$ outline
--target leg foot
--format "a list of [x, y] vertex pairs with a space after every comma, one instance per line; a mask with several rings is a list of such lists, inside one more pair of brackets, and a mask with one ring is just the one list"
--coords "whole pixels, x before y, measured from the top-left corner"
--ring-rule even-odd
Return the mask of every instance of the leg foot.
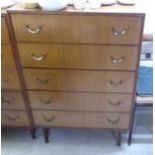
[[44, 137], [45, 143], [48, 143], [49, 141], [49, 129], [48, 128], [44, 128]]
[[36, 137], [36, 129], [34, 128], [29, 131], [31, 131], [31, 135], [32, 139], [35, 139]]
[[128, 145], [131, 145], [132, 137], [132, 130], [130, 130], [129, 133], [128, 141]]
[[121, 146], [122, 134], [120, 130], [118, 133], [117, 142], [117, 146]]
[[132, 139], [133, 128], [134, 122], [134, 117], [135, 113], [136, 103], [135, 103], [132, 116], [131, 125], [129, 131], [128, 141], [128, 145], [131, 145]]

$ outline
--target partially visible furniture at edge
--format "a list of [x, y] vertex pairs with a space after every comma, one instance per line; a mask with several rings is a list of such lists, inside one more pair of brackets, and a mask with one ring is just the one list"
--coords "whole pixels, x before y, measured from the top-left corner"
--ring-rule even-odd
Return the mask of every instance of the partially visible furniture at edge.
[[[153, 66], [151, 67], [152, 66], [142, 65], [144, 66], [139, 66], [139, 75], [137, 86], [137, 92], [135, 104], [134, 109], [133, 118], [130, 130], [129, 132], [128, 143], [130, 145], [132, 141], [132, 137], [134, 124], [134, 120], [136, 107], [153, 107], [153, 87], [152, 89], [153, 81]], [[153, 41], [153, 35], [151, 34], [144, 34], [143, 37], [143, 41], [146, 43], [152, 43]], [[153, 61], [154, 60], [150, 60], [148, 61], [152, 61], [151, 63], [153, 63]], [[148, 63], [147, 59], [146, 57], [146, 60]], [[143, 61], [145, 61], [144, 59]]]
[[20, 127], [29, 128], [31, 132], [32, 138], [35, 138], [35, 133], [34, 129], [32, 125], [32, 121], [29, 121], [30, 113], [27, 106], [24, 92], [22, 84], [22, 80], [20, 70], [19, 72], [19, 67], [16, 60], [14, 59], [16, 58], [14, 50], [12, 34], [7, 13], [5, 12], [6, 13], [1, 13], [1, 33], [2, 31], [1, 38], [1, 44], [2, 48], [1, 57], [2, 62], [1, 65], [2, 72], [1, 83], [2, 94], [1, 99], [1, 108], [2, 112], [1, 119], [1, 124], [3, 128], [8, 127]]

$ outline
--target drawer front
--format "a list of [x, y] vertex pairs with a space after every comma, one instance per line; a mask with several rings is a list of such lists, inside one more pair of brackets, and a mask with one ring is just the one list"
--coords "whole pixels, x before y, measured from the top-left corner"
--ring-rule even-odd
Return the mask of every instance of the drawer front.
[[14, 59], [11, 47], [10, 45], [2, 45], [2, 49], [1, 54], [2, 54], [1, 59], [2, 57], [2, 70], [5, 69], [3, 70], [10, 69], [15, 69], [16, 68]]
[[6, 22], [5, 17], [1, 17], [1, 40], [2, 44], [9, 44], [10, 40], [9, 42], [9, 35]]
[[1, 82], [1, 88], [4, 89], [16, 90], [20, 90], [20, 85], [18, 76], [17, 71], [16, 69], [5, 69], [7, 70], [3, 69], [2, 71]]
[[21, 93], [19, 92], [2, 92], [1, 97], [1, 105], [2, 109], [9, 109], [7, 110], [11, 109], [9, 110], [13, 109], [20, 110], [24, 110], [25, 108], [24, 101]]
[[75, 15], [77, 14], [71, 15], [46, 15], [22, 14], [11, 14], [12, 19], [17, 41], [36, 42], [48, 42], [71, 43], [95, 43], [100, 44], [104, 43], [107, 44], [111, 43], [118, 44], [139, 44], [142, 21], [142, 18], [137, 16], [131, 16], [125, 15], [127, 16], [98, 15]]
[[136, 47], [129, 46], [125, 47], [121, 46], [104, 46], [78, 45], [59, 45], [41, 44], [18, 44], [19, 51], [20, 57], [22, 64], [22, 66], [27, 67], [41, 67], [62, 68], [74, 68], [81, 69], [79, 68], [88, 69], [113, 69], [134, 70], [136, 69], [138, 54], [138, 48]]
[[70, 112], [52, 111], [33, 111], [34, 123], [38, 126], [44, 126], [63, 127], [72, 127], [95, 128], [113, 128], [124, 129], [128, 129], [129, 125], [129, 119], [130, 115], [127, 113], [122, 114], [116, 113], [92, 113], [74, 112]]
[[80, 91], [101, 92], [129, 92], [129, 93], [133, 92], [134, 85], [134, 81], [135, 73], [133, 72], [121, 72], [101, 71], [97, 71], [71, 70], [62, 70], [34, 69], [24, 69], [24, 74], [27, 87], [27, 89], [51, 90]]
[[12, 126], [17, 127], [15, 126], [27, 127], [29, 126], [29, 122], [28, 117], [26, 113], [27, 112], [19, 111], [2, 111], [1, 116], [1, 122], [2, 126]]
[[71, 110], [82, 111], [106, 111], [113, 112], [111, 111], [118, 112], [129, 112], [131, 111], [132, 101], [132, 95], [122, 94], [106, 94], [86, 93], [77, 93], [57, 92], [50, 92], [32, 91], [28, 91], [30, 101], [32, 109], [57, 110]]

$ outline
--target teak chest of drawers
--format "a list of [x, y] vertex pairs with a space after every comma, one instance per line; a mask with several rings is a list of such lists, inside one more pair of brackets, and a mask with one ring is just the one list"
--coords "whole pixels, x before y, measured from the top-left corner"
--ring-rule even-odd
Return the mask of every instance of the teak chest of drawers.
[[9, 19], [7, 13], [2, 13], [1, 16], [1, 29], [2, 35], [1, 46], [2, 44], [1, 53], [2, 62], [1, 65], [2, 72], [1, 81], [1, 87], [2, 91], [1, 100], [1, 110], [2, 108], [1, 123], [2, 127], [22, 127], [31, 129], [32, 136], [34, 139], [34, 131], [32, 122], [30, 109], [25, 99], [25, 91], [23, 90], [22, 83], [20, 76], [19, 70], [17, 66], [17, 64], [15, 60], [15, 55], [13, 45], [13, 36], [12, 36], [10, 24]]
[[119, 132], [117, 144], [120, 144], [121, 132], [129, 130], [132, 119], [137, 73], [137, 69], [139, 61], [139, 55], [141, 43], [141, 39], [143, 30], [144, 13], [115, 13], [93, 12], [66, 12], [68, 11], [56, 12], [28, 11], [9, 10], [9, 16], [15, 42], [16, 50], [22, 76], [23, 76], [23, 85], [29, 108], [32, 113], [32, 120], [35, 127], [43, 127], [45, 130], [45, 137], [48, 142], [48, 128], [53, 127], [93, 128], [111, 129]]

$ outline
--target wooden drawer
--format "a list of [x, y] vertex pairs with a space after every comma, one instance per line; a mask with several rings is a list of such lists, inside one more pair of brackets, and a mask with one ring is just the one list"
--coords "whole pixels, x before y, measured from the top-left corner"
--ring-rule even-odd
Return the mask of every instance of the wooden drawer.
[[142, 25], [142, 16], [125, 15], [121, 15], [115, 16], [108, 14], [93, 15], [85, 13], [84, 15], [76, 14], [70, 14], [66, 15], [58, 14], [51, 14], [53, 15], [47, 14], [42, 15], [30, 14], [13, 14], [11, 15], [17, 41], [24, 42], [38, 42], [73, 43], [84, 43], [111, 44], [139, 44]]
[[8, 31], [5, 17], [1, 17], [1, 43], [4, 44], [9, 44], [10, 40], [9, 42], [9, 35]]
[[70, 112], [52, 111], [33, 111], [34, 122], [36, 126], [42, 126], [61, 127], [70, 127], [91, 128], [103, 128], [128, 129], [129, 127], [129, 125], [130, 115], [127, 113], [122, 114], [118, 113], [93, 113], [75, 112]]
[[90, 93], [77, 93], [57, 92], [52, 92], [32, 91], [28, 91], [30, 102], [33, 109], [55, 110], [69, 110], [74, 111], [72, 110], [81, 111], [103, 111], [125, 112], [129, 112], [131, 111], [132, 101], [132, 95], [126, 94], [110, 94]]
[[80, 91], [101, 92], [126, 92], [130, 93], [133, 92], [134, 86], [134, 81], [135, 73], [133, 72], [124, 72], [100, 71], [96, 71], [76, 70], [63, 70], [33, 69], [24, 69], [24, 74], [27, 87], [27, 89], [51, 90], [55, 90], [76, 91]]
[[10, 45], [2, 45], [2, 50], [1, 51], [2, 57], [1, 55], [2, 59], [2, 70], [5, 69], [3, 70], [11, 69], [15, 69], [16, 68], [14, 59], [11, 47]]
[[81, 69], [79, 68], [88, 69], [105, 69], [134, 70], [136, 69], [138, 54], [138, 47], [130, 46], [104, 46], [78, 45], [60, 45], [40, 44], [20, 44], [22, 43], [18, 44], [18, 45], [20, 57], [22, 64], [22, 66], [27, 67], [41, 67], [62, 68], [76, 68]]
[[26, 113], [27, 112], [21, 111], [2, 111], [1, 122], [2, 126], [16, 126], [27, 127], [29, 126], [29, 122], [28, 117]]
[[11, 109], [9, 110], [13, 109], [20, 110], [24, 110], [25, 108], [24, 101], [21, 93], [19, 92], [2, 92], [1, 97], [1, 106], [2, 104], [1, 108], [4, 109], [9, 109], [7, 110]]
[[6, 69], [8, 70], [3, 69], [2, 71], [1, 84], [1, 88], [4, 89], [16, 90], [20, 90], [20, 85], [18, 76], [17, 71], [16, 69]]

